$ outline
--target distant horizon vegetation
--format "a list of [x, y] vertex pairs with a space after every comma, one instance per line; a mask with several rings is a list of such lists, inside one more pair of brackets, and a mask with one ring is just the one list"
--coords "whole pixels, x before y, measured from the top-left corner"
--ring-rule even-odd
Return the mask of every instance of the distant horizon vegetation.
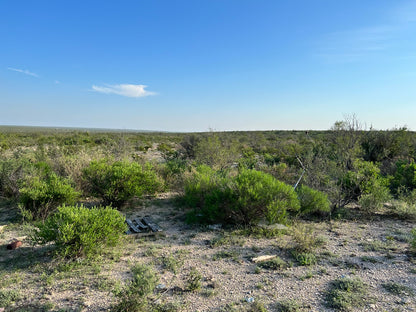
[[[54, 131], [71, 132], [76, 131], [85, 132], [108, 133], [173, 133], [200, 133], [217, 132], [221, 133], [246, 132], [268, 132], [272, 131], [293, 132], [320, 132], [331, 131], [331, 128], [323, 129], [310, 129], [306, 128], [302, 129], [266, 129], [244, 130], [218, 130], [209, 128], [205, 131], [170, 131], [161, 129], [157, 130], [140, 129], [124, 128], [126, 129], [118, 128], [106, 128], [84, 127], [51, 126], [19, 125], [8, 125], [0, 124], [0, 132], [20, 132], [31, 131], [38, 132], [47, 131], [45, 132]], [[379, 131], [392, 131], [402, 129], [404, 129], [409, 132], [415, 132], [406, 125], [400, 126], [396, 125], [394, 128], [388, 129], [378, 129], [371, 126], [367, 129], [366, 125], [361, 131], [368, 131], [372, 130]]]

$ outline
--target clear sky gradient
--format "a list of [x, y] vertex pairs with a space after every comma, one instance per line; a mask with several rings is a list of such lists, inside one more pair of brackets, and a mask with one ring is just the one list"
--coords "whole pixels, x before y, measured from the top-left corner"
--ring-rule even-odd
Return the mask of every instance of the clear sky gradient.
[[329, 129], [336, 120], [342, 120], [345, 114], [356, 114], [360, 120], [378, 129], [387, 129], [405, 125], [416, 131], [416, 1], [404, 0], [237, 0], [57, 1], [0, 1], [0, 125], [19, 125], [132, 129], [177, 131], [299, 129]]

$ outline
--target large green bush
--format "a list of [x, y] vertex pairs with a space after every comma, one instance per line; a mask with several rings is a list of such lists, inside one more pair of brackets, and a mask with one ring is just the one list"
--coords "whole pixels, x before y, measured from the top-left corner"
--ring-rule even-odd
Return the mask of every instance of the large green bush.
[[227, 215], [227, 206], [231, 199], [231, 188], [228, 184], [232, 181], [222, 172], [216, 171], [207, 166], [203, 165], [198, 167], [191, 177], [185, 182], [184, 195], [184, 199], [185, 205], [195, 208], [195, 212], [190, 215], [193, 217], [200, 217], [201, 221], [209, 223], [225, 220]]
[[342, 180], [342, 190], [347, 202], [353, 200], [359, 202], [363, 210], [370, 211], [379, 209], [383, 203], [390, 199], [390, 193], [388, 187], [388, 180], [380, 175], [380, 169], [373, 163], [359, 160], [355, 160], [353, 164], [355, 168], [345, 174]]
[[292, 187], [277, 180], [270, 175], [262, 172], [250, 169], [243, 169], [235, 176], [227, 175], [221, 172], [218, 172], [206, 166], [200, 166], [197, 170], [193, 177], [186, 182], [184, 200], [190, 206], [195, 208], [194, 215], [200, 216], [200, 220], [206, 222], [217, 222], [243, 224], [255, 224], [261, 219], [267, 219], [269, 223], [284, 222], [287, 210], [296, 211], [300, 208], [298, 199]]
[[19, 190], [20, 195], [19, 196], [20, 207], [25, 217], [37, 219], [44, 219], [60, 205], [65, 204], [73, 204], [79, 195], [79, 194], [71, 185], [71, 181], [61, 177], [51, 170], [50, 166], [43, 162], [40, 162], [35, 165], [32, 173], [25, 176], [22, 182], [22, 186]]
[[402, 161], [396, 162], [396, 171], [391, 181], [391, 187], [392, 191], [396, 194], [402, 191], [409, 192], [416, 188], [416, 163], [413, 161], [409, 163]]
[[64, 206], [58, 207], [56, 212], [48, 217], [44, 222], [38, 224], [38, 230], [33, 235], [33, 240], [40, 244], [45, 244], [52, 242], [55, 244], [57, 253], [62, 256], [70, 258], [83, 257], [90, 258], [99, 255], [105, 246], [114, 246], [119, 243], [127, 228], [125, 221], [125, 217], [118, 211], [110, 207], [99, 207], [87, 208], [83, 206]]
[[263, 172], [250, 169], [244, 169], [234, 178], [233, 190], [234, 200], [231, 204], [231, 213], [234, 220], [246, 224], [255, 223], [264, 216], [269, 223], [283, 222], [285, 218], [287, 210], [294, 211], [299, 210], [300, 206], [296, 194], [291, 186], [277, 180], [272, 176]]
[[6, 198], [13, 199], [18, 198], [19, 193], [20, 183], [27, 173], [27, 168], [31, 166], [28, 159], [24, 157], [17, 157], [19, 158], [3, 159], [0, 160], [0, 195]]
[[162, 188], [162, 183], [149, 163], [143, 166], [135, 162], [123, 161], [111, 161], [107, 159], [103, 159], [98, 161], [92, 161], [89, 166], [84, 169], [83, 174], [87, 192], [94, 196], [102, 199], [104, 205], [112, 205], [115, 207], [120, 207], [128, 200], [135, 196], [139, 197], [145, 194], [153, 194]]
[[303, 214], [325, 214], [331, 211], [330, 205], [330, 201], [328, 200], [328, 196], [324, 193], [304, 185], [297, 188], [297, 192], [298, 198], [300, 202], [300, 212]]

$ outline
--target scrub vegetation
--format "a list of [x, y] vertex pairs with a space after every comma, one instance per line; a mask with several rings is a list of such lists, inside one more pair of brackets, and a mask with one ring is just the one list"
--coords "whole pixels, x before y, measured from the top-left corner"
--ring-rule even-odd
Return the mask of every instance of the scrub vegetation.
[[[416, 219], [416, 133], [403, 128], [382, 131], [371, 129], [366, 131], [354, 115], [336, 123], [327, 131], [281, 131], [170, 133], [93, 131], [38, 128], [0, 127], [0, 197], [2, 250], [0, 254], [1, 297], [0, 306], [13, 311], [50, 311], [94, 309], [94, 303], [88, 303], [88, 296], [73, 301], [70, 308], [57, 299], [45, 299], [53, 289], [76, 292], [78, 287], [68, 281], [76, 279], [78, 284], [96, 292], [105, 291], [112, 293], [100, 308], [118, 311], [275, 311], [301, 311], [315, 305], [317, 309], [354, 310], [357, 305], [375, 305], [366, 294], [372, 290], [358, 277], [329, 276], [319, 291], [324, 300], [294, 303], [295, 296], [270, 300], [274, 288], [271, 276], [286, 277], [292, 269], [301, 270], [297, 279], [305, 283], [326, 276], [327, 266], [335, 266], [353, 276], [363, 265], [376, 268], [401, 255], [406, 256], [411, 266], [416, 254], [416, 231], [413, 227]], [[273, 255], [266, 261], [252, 264], [252, 274], [256, 279], [256, 289], [264, 293], [261, 301], [245, 298], [222, 305], [198, 308], [192, 300], [215, 300], [223, 286], [221, 275], [226, 281], [230, 269], [265, 254]], [[126, 233], [125, 216], [136, 216], [144, 212], [156, 217], [162, 209], [166, 213], [159, 219], [182, 228], [172, 235], [157, 237], [155, 242], [145, 236], [136, 239]], [[416, 285], [382, 280], [376, 288], [382, 295], [393, 296], [399, 293], [408, 293], [407, 300], [412, 302]], [[379, 221], [397, 223], [399, 228], [377, 236], [359, 232]], [[340, 248], [354, 247], [349, 260], [340, 260], [326, 236], [333, 236]], [[6, 254], [6, 244], [23, 239], [23, 246]], [[222, 269], [218, 276], [212, 276], [205, 272], [210, 263]], [[195, 242], [207, 250], [200, 258], [193, 254]], [[357, 230], [343, 238], [344, 223]], [[168, 277], [178, 285], [164, 286]], [[116, 274], [113, 267], [119, 268], [122, 273]], [[27, 302], [32, 295], [39, 299]], [[32, 289], [37, 282], [41, 287]]]

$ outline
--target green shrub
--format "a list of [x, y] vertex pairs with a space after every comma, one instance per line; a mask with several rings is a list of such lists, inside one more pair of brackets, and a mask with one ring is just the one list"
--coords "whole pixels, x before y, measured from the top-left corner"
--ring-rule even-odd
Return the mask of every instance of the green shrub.
[[[347, 172], [344, 176], [342, 182], [342, 189], [344, 196], [350, 200], [358, 200], [363, 210], [371, 212], [380, 208], [383, 204], [385, 202], [389, 200], [391, 196], [388, 187], [388, 180], [380, 175], [380, 170], [374, 163], [358, 160], [354, 161], [354, 170]], [[348, 203], [348, 200], [344, 201]]]
[[396, 163], [396, 171], [391, 181], [390, 185], [393, 192], [397, 194], [399, 190], [404, 188], [407, 191], [411, 191], [416, 188], [416, 163], [413, 161], [409, 163], [404, 161], [400, 161]]
[[371, 192], [362, 194], [359, 198], [358, 202], [361, 207], [361, 209], [367, 212], [371, 212], [377, 210], [378, 210], [383, 207], [383, 204], [390, 199], [390, 195], [388, 189], [384, 186], [377, 184], [372, 187]]
[[93, 257], [99, 255], [105, 246], [114, 246], [119, 243], [127, 229], [124, 216], [116, 210], [110, 207], [94, 207], [90, 209], [82, 206], [60, 206], [56, 212], [50, 216], [42, 223], [38, 223], [39, 230], [33, 234], [34, 241], [40, 244], [55, 243], [57, 253], [62, 256], [71, 258], [78, 257]]
[[117, 305], [111, 311], [118, 312], [141, 312], [152, 311], [152, 308], [148, 306], [148, 301], [147, 297], [153, 292], [158, 282], [158, 278], [152, 268], [142, 264], [136, 264], [132, 269], [133, 277], [131, 282], [127, 285], [123, 291], [117, 294], [117, 297], [119, 297], [119, 301]]
[[304, 266], [309, 266], [314, 265], [318, 262], [314, 253], [304, 252], [300, 252], [300, 253], [295, 251], [293, 254], [294, 257], [299, 264], [299, 265]]
[[301, 214], [325, 214], [330, 212], [330, 201], [328, 200], [328, 196], [324, 193], [313, 189], [307, 186], [301, 186], [296, 189], [298, 197], [300, 204], [300, 210]]
[[9, 307], [13, 302], [17, 301], [21, 298], [21, 294], [16, 290], [1, 289], [0, 292], [0, 307]]
[[[230, 181], [225, 175], [224, 173], [216, 171], [207, 166], [203, 165], [197, 167], [195, 172], [193, 174], [185, 183], [184, 204], [195, 209], [188, 219], [191, 221], [199, 221], [207, 223], [213, 223], [219, 221], [224, 221], [226, 218], [227, 203], [230, 202], [230, 197], [232, 196], [231, 189], [229, 185]], [[197, 220], [196, 217], [200, 217]]]
[[25, 175], [28, 167], [31, 167], [28, 159], [24, 157], [21, 157], [17, 159], [8, 159], [0, 160], [0, 195], [7, 198], [13, 199], [17, 199], [19, 194], [20, 183]]
[[403, 297], [404, 296], [413, 296], [414, 292], [413, 289], [405, 285], [400, 284], [393, 282], [389, 282], [387, 283], [383, 283], [382, 286], [387, 291], [392, 294]]
[[79, 195], [72, 187], [70, 181], [59, 176], [44, 162], [36, 163], [33, 173], [25, 177], [22, 183], [22, 186], [19, 191], [20, 193], [19, 200], [21, 209], [24, 215], [29, 218], [40, 219], [44, 219], [60, 205], [65, 204], [73, 204]]
[[149, 163], [144, 167], [135, 162], [121, 161], [112, 162], [106, 158], [98, 161], [92, 161], [89, 166], [84, 169], [83, 175], [87, 190], [92, 195], [102, 199], [104, 205], [112, 205], [115, 207], [120, 207], [128, 200], [135, 196], [139, 197], [145, 194], [153, 194], [162, 188], [162, 183]]
[[341, 278], [336, 280], [331, 283], [330, 288], [326, 295], [326, 301], [328, 306], [342, 311], [346, 311], [350, 310], [354, 307], [363, 307], [367, 300], [369, 299], [367, 295], [367, 286], [358, 278], [350, 278]]
[[411, 244], [411, 251], [414, 253], [416, 253], [416, 228], [413, 228], [411, 232], [412, 237]]
[[194, 216], [201, 215], [200, 221], [211, 223], [218, 222], [240, 224], [254, 224], [265, 217], [269, 223], [284, 222], [287, 210], [295, 211], [299, 210], [300, 206], [296, 194], [291, 186], [285, 184], [277, 180], [270, 175], [262, 172], [250, 169], [243, 169], [234, 177], [221, 172], [216, 171], [206, 166], [200, 166], [192, 177], [187, 182], [185, 186], [185, 193], [184, 198], [187, 205], [195, 208]]
[[289, 267], [288, 266], [288, 265], [284, 260], [279, 257], [277, 257], [273, 258], [273, 259], [261, 262], [258, 265], [259, 267], [272, 270], [278, 270]]
[[239, 155], [236, 144], [227, 144], [221, 141], [218, 135], [213, 133], [201, 139], [196, 145], [194, 150], [195, 154], [195, 160], [198, 165], [206, 165], [212, 168], [217, 170], [221, 170], [230, 167], [239, 157]]
[[298, 211], [300, 207], [296, 194], [291, 186], [277, 180], [272, 176], [263, 172], [250, 169], [243, 169], [234, 179], [233, 191], [235, 200], [231, 207], [231, 212], [233, 215], [233, 219], [240, 223], [247, 224], [257, 223], [261, 218], [265, 217], [269, 223], [284, 222], [286, 217], [286, 211]]
[[303, 307], [303, 305], [299, 303], [295, 300], [294, 299], [290, 300], [284, 300], [278, 303], [277, 306], [277, 311], [280, 312], [299, 312], [304, 310]]
[[191, 291], [196, 291], [200, 289], [202, 285], [201, 283], [202, 277], [201, 273], [195, 268], [192, 268], [188, 275], [186, 282], [186, 290]]

